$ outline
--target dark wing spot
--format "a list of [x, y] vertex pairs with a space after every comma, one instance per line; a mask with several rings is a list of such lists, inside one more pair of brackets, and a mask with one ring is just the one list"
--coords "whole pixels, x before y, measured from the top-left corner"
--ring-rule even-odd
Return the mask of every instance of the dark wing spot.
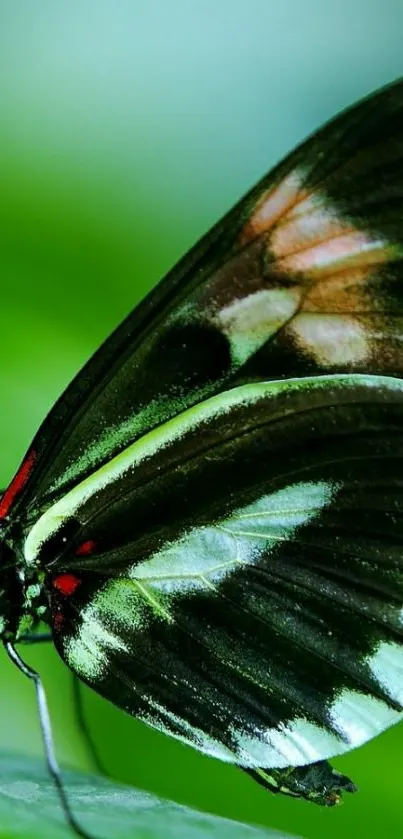
[[171, 392], [182, 392], [202, 387], [209, 382], [219, 380], [231, 370], [231, 358], [229, 342], [224, 334], [218, 329], [210, 325], [195, 324], [173, 327], [163, 334], [155, 345], [148, 360], [149, 376], [152, 372], [152, 392], [167, 390], [169, 386]]
[[45, 542], [41, 548], [40, 557], [41, 564], [45, 566], [53, 562], [66, 552], [70, 548], [81, 528], [81, 524], [77, 519], [71, 518], [62, 524], [62, 526]]

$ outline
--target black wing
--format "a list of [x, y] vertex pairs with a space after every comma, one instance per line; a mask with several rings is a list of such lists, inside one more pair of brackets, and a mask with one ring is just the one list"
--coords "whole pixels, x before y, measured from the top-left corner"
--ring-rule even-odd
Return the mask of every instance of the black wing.
[[[30, 561], [48, 563], [47, 586], [52, 593], [52, 616], [56, 646], [70, 668], [101, 694], [133, 714], [207, 752], [247, 768], [299, 766], [343, 752], [363, 742], [399, 719], [403, 708], [403, 438], [403, 385], [402, 380], [352, 375], [247, 385], [210, 399], [159, 428], [132, 448], [132, 466], [118, 460], [95, 496], [78, 487], [46, 513], [29, 534], [26, 546]], [[54, 525], [70, 510], [68, 546], [55, 545]], [[50, 564], [48, 550], [59, 559]]]
[[112, 335], [70, 385], [38, 432], [27, 463], [0, 505], [0, 516], [8, 513], [13, 501], [16, 518], [19, 498], [30, 523], [55, 500], [148, 431], [196, 403], [237, 384], [266, 379], [346, 371], [401, 375], [403, 371], [402, 338], [403, 299], [401, 290], [403, 242], [402, 231], [403, 173], [403, 83], [399, 81], [343, 113], [312, 137], [260, 182], [186, 257]]

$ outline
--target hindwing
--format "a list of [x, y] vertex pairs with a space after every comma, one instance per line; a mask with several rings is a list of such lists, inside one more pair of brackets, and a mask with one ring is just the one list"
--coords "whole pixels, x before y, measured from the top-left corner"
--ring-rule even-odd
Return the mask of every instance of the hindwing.
[[[402, 469], [403, 384], [399, 379], [359, 376], [334, 376], [242, 386], [199, 405], [143, 439], [143, 453], [124, 474], [114, 473], [115, 488], [99, 489], [97, 510], [74, 491], [47, 511], [27, 539], [30, 560], [45, 561], [47, 544], [55, 551], [54, 526], [64, 514], [67, 526], [75, 522], [76, 535], [48, 568], [56, 646], [69, 667], [101, 694], [132, 713], [212, 754], [250, 768], [299, 766], [340, 753], [363, 742], [399, 719], [403, 706], [403, 534]], [[92, 554], [79, 550], [91, 541]]]

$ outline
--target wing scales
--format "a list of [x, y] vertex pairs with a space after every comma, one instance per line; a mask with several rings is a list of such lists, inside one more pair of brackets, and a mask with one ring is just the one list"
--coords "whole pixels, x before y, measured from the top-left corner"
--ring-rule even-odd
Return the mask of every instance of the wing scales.
[[[5, 497], [11, 531], [29, 572], [40, 567], [50, 597], [56, 646], [72, 670], [115, 704], [211, 754], [249, 768], [299, 766], [348, 750], [399, 719], [403, 708], [402, 426], [403, 412], [402, 379], [403, 364], [402, 333], [403, 81], [398, 82], [334, 119], [261, 181], [191, 252], [98, 351], [65, 392], [38, 432], [32, 451]], [[74, 592], [53, 585], [54, 575], [74, 572]]]
[[[208, 458], [202, 442], [211, 432], [202, 404], [203, 423], [196, 423], [191, 435], [179, 434], [175, 446], [186, 449], [186, 463], [170, 454], [157, 484], [150, 461], [142, 474], [147, 501], [153, 509], [154, 531], [121, 545], [118, 562], [106, 551], [81, 565], [70, 546], [54, 570], [75, 568], [83, 583], [65, 605], [66, 624], [54, 640], [69, 666], [104, 695], [127, 710], [209, 752], [249, 767], [300, 765], [346, 751], [399, 719], [402, 710], [403, 626], [402, 504], [401, 500], [403, 392], [399, 380], [348, 376], [268, 384], [262, 403], [244, 398], [249, 386], [230, 393], [242, 412], [242, 422], [230, 423], [236, 410], [211, 412], [215, 438], [213, 456]], [[161, 527], [162, 507], [167, 497], [180, 506], [181, 527]], [[90, 627], [106, 627], [125, 647], [121, 648], [94, 630]], [[97, 538], [98, 521], [95, 517], [82, 527], [81, 540], [88, 527]], [[191, 523], [188, 510], [198, 509], [199, 520]], [[107, 564], [108, 576], [100, 574], [103, 560]]]
[[401, 219], [403, 192], [402, 82], [398, 82], [338, 117], [300, 147], [262, 181], [240, 202], [117, 330], [73, 382], [48, 417], [34, 441], [37, 465], [16, 504], [30, 505], [30, 522], [74, 485], [154, 427], [230, 386], [265, 379], [351, 371], [398, 375], [403, 371], [402, 342], [402, 250]]

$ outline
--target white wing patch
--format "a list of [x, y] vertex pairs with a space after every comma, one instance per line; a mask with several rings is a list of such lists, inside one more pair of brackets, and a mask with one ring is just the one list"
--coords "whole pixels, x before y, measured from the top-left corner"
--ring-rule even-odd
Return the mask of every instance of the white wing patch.
[[274, 550], [279, 543], [291, 538], [298, 528], [313, 518], [330, 502], [334, 488], [325, 482], [301, 482], [260, 498], [255, 502], [238, 510], [215, 526], [194, 528], [178, 541], [166, 546], [143, 563], [133, 564], [126, 576], [107, 582], [81, 613], [81, 623], [77, 634], [65, 641], [65, 655], [72, 669], [91, 678], [99, 678], [107, 666], [109, 653], [117, 650], [128, 651], [121, 638], [135, 630], [144, 631], [152, 619], [159, 618], [169, 623], [174, 620], [171, 610], [174, 598], [215, 588], [223, 578], [237, 571], [240, 567], [257, 561], [263, 552]]
[[97, 607], [96, 598], [93, 602], [84, 608], [81, 613], [81, 622], [77, 634], [65, 640], [64, 645], [64, 651], [68, 665], [77, 675], [90, 680], [97, 680], [106, 672], [109, 662], [109, 653], [115, 651], [128, 652], [128, 648], [118, 635], [106, 628], [105, 624], [102, 620], [102, 615]]
[[370, 358], [371, 346], [371, 338], [365, 326], [361, 324], [356, 316], [342, 313], [332, 314], [325, 314], [314, 312], [303, 312], [298, 315], [290, 328], [296, 341], [301, 347], [303, 352], [307, 352], [320, 364], [338, 366], [362, 362]]
[[131, 649], [122, 641], [122, 637], [131, 636], [135, 630], [142, 631], [146, 628], [150, 620], [157, 613], [170, 621], [170, 615], [165, 611], [161, 602], [156, 602], [136, 581], [125, 578], [110, 581], [94, 596], [91, 602], [80, 613], [81, 621], [78, 631], [73, 637], [67, 638], [64, 643], [64, 651], [68, 664], [77, 673], [91, 679], [100, 678], [107, 669], [111, 652], [118, 651], [129, 653]]
[[237, 763], [246, 768], [256, 768], [260, 767], [281, 768], [292, 766], [302, 766], [341, 753], [349, 748], [337, 735], [301, 717], [287, 724], [281, 724], [276, 728], [258, 729], [253, 733], [247, 732], [234, 725], [231, 732], [237, 749]]
[[272, 768], [282, 768], [290, 766], [301, 766], [340, 755], [368, 741], [402, 718], [403, 714], [392, 709], [385, 703], [371, 696], [344, 689], [329, 707], [329, 728], [322, 727], [304, 718], [299, 718], [275, 728], [259, 729], [252, 733], [246, 731], [234, 724], [231, 732], [236, 746], [238, 763], [247, 768], [267, 767]]
[[[403, 715], [390, 707], [384, 702], [372, 696], [355, 691], [344, 689], [333, 703], [330, 709], [330, 717], [335, 728], [339, 731], [345, 745], [343, 751], [359, 746], [371, 739], [401, 719]], [[339, 751], [333, 754], [343, 753]]]
[[237, 365], [243, 364], [251, 355], [267, 342], [268, 336], [272, 335], [287, 321], [294, 315], [298, 308], [302, 294], [301, 288], [284, 288], [280, 287], [260, 290], [248, 296], [235, 300], [216, 314], [215, 321], [230, 341], [232, 356]]
[[391, 699], [398, 703], [403, 707], [403, 650], [402, 646], [394, 642], [381, 642], [376, 651], [368, 660], [369, 667], [372, 673], [377, 680], [384, 691]]
[[270, 494], [260, 497], [253, 503], [235, 511], [228, 517], [211, 526], [195, 527], [178, 540], [166, 545], [147, 560], [139, 564], [133, 564], [129, 572], [130, 578], [139, 582], [157, 598], [161, 595], [184, 595], [212, 588], [241, 567], [258, 561], [261, 555], [274, 550], [279, 544], [292, 538], [298, 528], [313, 519], [329, 504], [336, 488], [327, 482], [300, 482]]
[[165, 546], [147, 560], [139, 564], [134, 563], [124, 577], [107, 582], [82, 611], [80, 626], [76, 634], [65, 641], [65, 655], [71, 668], [89, 678], [99, 678], [107, 667], [110, 652], [119, 650], [129, 652], [121, 638], [136, 631], [146, 630], [150, 621], [158, 617], [168, 623], [174, 620], [171, 610], [174, 598], [216, 588], [220, 581], [243, 566], [256, 562], [263, 552], [274, 550], [278, 544], [291, 538], [298, 528], [316, 516], [330, 501], [335, 488], [325, 482], [301, 482], [259, 498], [255, 502], [237, 510], [214, 526], [193, 528], [179, 540]]

